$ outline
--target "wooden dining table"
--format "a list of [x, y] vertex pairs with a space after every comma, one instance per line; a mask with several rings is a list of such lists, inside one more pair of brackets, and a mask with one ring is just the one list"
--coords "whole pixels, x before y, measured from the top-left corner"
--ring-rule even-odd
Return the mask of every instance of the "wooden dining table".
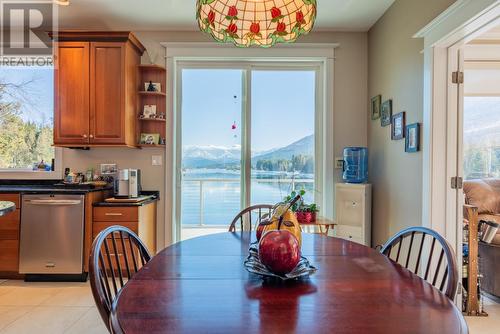
[[133, 333], [354, 333], [468, 333], [467, 326], [461, 313], [449, 299], [428, 283], [373, 249], [348, 241], [316, 234], [303, 234], [302, 254], [319, 270], [308, 279], [283, 282], [263, 279], [259, 276], [246, 271], [243, 263], [248, 254], [249, 244], [255, 240], [255, 235], [247, 231], [209, 235], [177, 243], [163, 250], [148, 263], [125, 285], [112, 312], [111, 323], [116, 332]]

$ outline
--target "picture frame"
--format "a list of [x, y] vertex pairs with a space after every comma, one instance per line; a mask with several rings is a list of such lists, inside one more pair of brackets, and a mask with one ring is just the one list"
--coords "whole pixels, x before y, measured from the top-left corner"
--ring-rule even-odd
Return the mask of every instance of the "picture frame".
[[419, 123], [415, 123], [406, 126], [405, 137], [406, 135], [405, 146], [405, 152], [410, 153], [414, 153], [420, 151], [420, 125]]
[[144, 105], [143, 112], [143, 118], [147, 119], [156, 118], [157, 106], [155, 105]]
[[157, 145], [159, 144], [160, 134], [158, 133], [141, 133], [140, 142], [141, 145]]
[[392, 116], [391, 133], [391, 139], [394, 140], [400, 140], [404, 138], [405, 136], [405, 112], [401, 112]]
[[381, 126], [384, 127], [391, 125], [392, 117], [392, 100], [390, 99], [385, 101], [384, 101], [381, 106], [381, 118], [380, 116], [381, 122]]
[[371, 99], [371, 118], [372, 120], [376, 120], [380, 118], [381, 116], [381, 112], [380, 114], [382, 96], [381, 95], [377, 95]]
[[118, 170], [117, 168], [117, 164], [100, 164], [100, 174], [103, 175], [112, 175], [116, 174]]
[[149, 81], [151, 82], [146, 82], [144, 83], [145, 91], [148, 92], [161, 92], [161, 83], [157, 83], [153, 82]]

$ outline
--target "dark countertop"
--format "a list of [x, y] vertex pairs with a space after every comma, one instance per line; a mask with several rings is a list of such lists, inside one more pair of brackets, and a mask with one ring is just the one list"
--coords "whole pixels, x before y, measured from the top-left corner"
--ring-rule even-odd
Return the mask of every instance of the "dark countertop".
[[102, 187], [98, 187], [87, 185], [65, 185], [61, 184], [61, 180], [0, 180], [0, 193], [44, 193], [67, 194], [85, 194], [91, 192], [110, 190], [114, 189], [112, 185]]
[[135, 203], [116, 203], [102, 202], [94, 203], [93, 206], [96, 207], [132, 207], [143, 206], [154, 202], [159, 201], [159, 191], [142, 191], [140, 196], [154, 196], [154, 197], [144, 201]]

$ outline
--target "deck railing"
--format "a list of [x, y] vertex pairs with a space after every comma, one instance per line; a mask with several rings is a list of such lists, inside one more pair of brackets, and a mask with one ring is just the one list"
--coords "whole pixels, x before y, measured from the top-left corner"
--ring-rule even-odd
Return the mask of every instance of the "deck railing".
[[[183, 208], [182, 211], [183, 215], [198, 211], [198, 224], [186, 223], [183, 216], [183, 225], [191, 227], [197, 226], [200, 227], [229, 225], [230, 221], [240, 210], [240, 179], [216, 178], [205, 178], [201, 179], [193, 178], [187, 178], [182, 181], [183, 188], [182, 201]], [[297, 189], [302, 185], [313, 184], [314, 179], [296, 179], [292, 178], [276, 179], [263, 179], [251, 178], [252, 185], [258, 184], [265, 185], [284, 185], [284, 189], [279, 188], [274, 190], [275, 194], [270, 194], [266, 202], [272, 203], [277, 202], [290, 192]], [[206, 191], [211, 192], [211, 197], [216, 203], [218, 212], [218, 216], [222, 216], [226, 213], [226, 217], [221, 218], [221, 224], [205, 223], [206, 207]], [[194, 220], [194, 216], [191, 215], [187, 220]], [[262, 197], [265, 198], [267, 194], [258, 194]], [[218, 189], [214, 189], [214, 183], [216, 188], [218, 186], [223, 188]], [[192, 198], [197, 196], [197, 201]], [[219, 195], [220, 200], [215, 199]], [[189, 189], [185, 188], [189, 185]], [[195, 205], [196, 201], [199, 205]]]

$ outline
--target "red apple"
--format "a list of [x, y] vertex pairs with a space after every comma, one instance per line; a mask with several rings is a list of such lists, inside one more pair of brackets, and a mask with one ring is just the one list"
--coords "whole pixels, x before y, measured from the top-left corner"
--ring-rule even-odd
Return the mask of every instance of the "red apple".
[[301, 253], [298, 239], [293, 234], [287, 230], [276, 230], [272, 231], [269, 231], [262, 236], [259, 245], [259, 260], [272, 272], [279, 275], [288, 274], [296, 267], [300, 260]]
[[260, 240], [264, 231], [264, 229], [266, 225], [260, 224], [257, 227], [256, 231], [256, 235], [257, 241], [261, 241]]

